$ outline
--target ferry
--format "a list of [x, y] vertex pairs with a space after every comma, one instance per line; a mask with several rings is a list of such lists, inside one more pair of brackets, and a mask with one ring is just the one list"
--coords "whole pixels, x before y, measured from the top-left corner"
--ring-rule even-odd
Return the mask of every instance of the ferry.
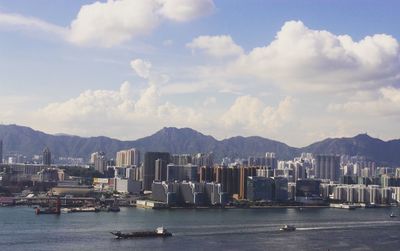
[[115, 232], [111, 232], [116, 238], [117, 239], [138, 238], [139, 237], [168, 237], [172, 236], [172, 233], [168, 232], [166, 228], [162, 227], [158, 227], [153, 231], [140, 231], [130, 232], [124, 233], [120, 231]]
[[295, 231], [296, 229], [297, 228], [293, 225], [284, 225], [281, 229], [280, 227], [280, 231], [286, 231], [290, 232], [291, 231]]

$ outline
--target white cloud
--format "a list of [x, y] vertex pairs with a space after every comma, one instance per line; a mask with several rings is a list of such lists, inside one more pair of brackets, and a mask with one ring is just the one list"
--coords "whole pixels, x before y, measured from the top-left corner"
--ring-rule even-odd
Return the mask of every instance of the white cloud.
[[385, 87], [380, 89], [376, 96], [368, 100], [359, 100], [351, 101], [339, 104], [332, 104], [327, 108], [331, 112], [340, 112], [349, 114], [355, 119], [360, 116], [365, 117], [371, 118], [372, 116], [381, 118], [389, 116], [394, 116], [400, 119], [400, 89], [392, 87]]
[[222, 35], [218, 36], [200, 36], [196, 38], [185, 46], [194, 50], [198, 49], [202, 50], [209, 55], [216, 57], [237, 56], [243, 54], [243, 49], [235, 43], [231, 37], [227, 35]]
[[180, 22], [188, 21], [208, 14], [214, 10], [215, 6], [213, 0], [158, 0], [162, 5], [160, 12], [166, 18]]
[[149, 34], [153, 29], [159, 25], [160, 17], [157, 13], [158, 5], [157, 1], [151, 0], [137, 0], [133, 1], [129, 0], [113, 0], [105, 2], [97, 2], [82, 6], [75, 20], [72, 21], [70, 28], [70, 41], [77, 44], [81, 44], [98, 45], [108, 47], [122, 43], [136, 36]]
[[204, 106], [208, 106], [215, 105], [217, 103], [217, 99], [214, 97], [208, 97], [204, 100], [203, 104]]
[[228, 108], [222, 109], [216, 105], [217, 99], [213, 97], [206, 97], [199, 105], [193, 104], [192, 106], [184, 104], [178, 105], [168, 100], [168, 96], [163, 96], [159, 85], [150, 82], [146, 88], [135, 91], [130, 83], [124, 82], [118, 90], [86, 90], [79, 95], [63, 102], [51, 103], [33, 113], [35, 125], [42, 130], [52, 132], [56, 127], [58, 132], [87, 136], [100, 135], [106, 135], [123, 139], [131, 139], [150, 134], [164, 126], [190, 127], [200, 130], [211, 131], [216, 136], [225, 135], [227, 131], [233, 131], [245, 134], [252, 134], [265, 135], [265, 133], [273, 133], [287, 123], [292, 118], [293, 100], [290, 96], [282, 100], [276, 107], [266, 106], [258, 97], [244, 96], [237, 98], [233, 104], [228, 104]]
[[74, 44], [88, 46], [111, 47], [125, 42], [133, 38], [149, 34], [163, 22], [170, 21], [187, 22], [191, 20], [211, 13], [215, 7], [212, 0], [109, 0], [105, 2], [97, 1], [93, 3], [82, 6], [79, 11], [76, 17], [68, 27], [57, 26], [36, 18], [26, 17], [16, 14], [0, 13], [0, 25], [8, 27], [19, 27], [29, 31], [33, 29], [40, 30], [61, 36], [68, 41]]
[[149, 34], [162, 22], [166, 20], [171, 20], [185, 22], [207, 14], [213, 10], [214, 6], [212, 0], [110, 0], [104, 3], [98, 2], [83, 6], [80, 10], [75, 20], [71, 23], [70, 30], [70, 39], [72, 43], [87, 45], [96, 45], [108, 47], [120, 44], [135, 37]]
[[374, 88], [387, 85], [400, 79], [400, 49], [398, 41], [392, 36], [381, 34], [366, 37], [359, 41], [355, 41], [348, 35], [336, 35], [324, 30], [311, 30], [300, 21], [290, 21], [285, 23], [272, 42], [266, 46], [252, 49], [248, 54], [242, 56], [237, 60], [228, 65], [226, 74], [234, 77], [241, 76], [252, 76], [263, 81], [267, 80], [274, 83], [284, 89], [291, 90], [318, 90], [322, 91], [343, 90], [362, 88]]
[[189, 107], [177, 106], [169, 102], [162, 102], [160, 94], [156, 85], [151, 84], [146, 88], [141, 90], [139, 96], [135, 98], [132, 97], [132, 87], [128, 82], [124, 82], [118, 90], [86, 90], [78, 96], [70, 99], [63, 102], [51, 103], [35, 112], [34, 117], [36, 118], [35, 123], [43, 130], [54, 132], [54, 127], [59, 131], [86, 136], [101, 135], [107, 135], [120, 138], [130, 139], [152, 133], [164, 125], [179, 126], [198, 126], [203, 124], [202, 116], [202, 112]]
[[152, 66], [150, 62], [142, 59], [134, 59], [136, 60], [132, 60], [130, 64], [131, 66], [137, 74], [139, 76], [145, 79], [149, 78], [150, 74], [150, 71]]
[[258, 98], [246, 95], [248, 96], [244, 96], [238, 97], [228, 111], [223, 114], [222, 121], [227, 128], [242, 128], [247, 133], [254, 133], [258, 135], [265, 135], [266, 132], [273, 132], [282, 126], [291, 119], [294, 108], [294, 99], [291, 97], [287, 97], [280, 102], [277, 107], [266, 106], [263, 101]]
[[67, 35], [68, 29], [55, 25], [49, 23], [39, 19], [32, 17], [27, 17], [17, 14], [8, 13], [4, 13], [0, 12], [0, 27], [6, 28], [11, 27], [22, 30], [26, 31], [33, 32], [39, 31], [56, 35], [64, 39]]

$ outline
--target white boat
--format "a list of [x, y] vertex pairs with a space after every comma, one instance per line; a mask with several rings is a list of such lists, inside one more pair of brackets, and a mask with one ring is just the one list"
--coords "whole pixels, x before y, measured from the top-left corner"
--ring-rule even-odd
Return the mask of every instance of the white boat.
[[62, 208], [61, 211], [61, 213], [71, 213], [72, 210], [69, 208]]
[[295, 231], [296, 229], [297, 228], [293, 225], [284, 225], [281, 229], [280, 227], [280, 231]]
[[390, 215], [391, 218], [397, 217], [397, 215], [396, 215], [392, 212]]

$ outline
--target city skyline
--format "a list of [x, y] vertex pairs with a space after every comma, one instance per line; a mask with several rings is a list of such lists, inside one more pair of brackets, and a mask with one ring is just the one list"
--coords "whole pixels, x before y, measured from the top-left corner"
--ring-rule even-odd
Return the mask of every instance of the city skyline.
[[[123, 0], [106, 2], [82, 1], [60, 1], [53, 3], [43, 1], [41, 5], [27, 1], [0, 1], [0, 41], [2, 57], [0, 63], [7, 73], [0, 76], [2, 88], [0, 122], [8, 124], [21, 124], [50, 133], [66, 133], [85, 137], [103, 135], [124, 140], [148, 135], [165, 126], [189, 127], [220, 139], [241, 135], [246, 136], [256, 135], [281, 141], [293, 146], [303, 146], [328, 137], [352, 136], [364, 132], [384, 140], [400, 138], [396, 126], [399, 122], [400, 92], [399, 87], [400, 65], [399, 32], [395, 24], [400, 21], [395, 12], [400, 3], [388, 0], [384, 5], [376, 1], [339, 1], [327, 3], [311, 1], [286, 2], [266, 1], [252, 1], [240, 2], [201, 0], [179, 1], [129, 1]], [[188, 8], [175, 8], [183, 3]]]

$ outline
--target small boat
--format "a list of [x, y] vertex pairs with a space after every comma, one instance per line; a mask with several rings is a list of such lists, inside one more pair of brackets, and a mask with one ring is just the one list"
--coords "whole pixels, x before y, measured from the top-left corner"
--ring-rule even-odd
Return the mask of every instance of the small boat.
[[54, 214], [59, 215], [61, 211], [59, 209], [53, 208], [45, 208], [39, 209], [41, 208], [35, 208], [35, 213], [36, 215], [43, 214]]
[[397, 217], [397, 215], [396, 215], [392, 212], [390, 215], [391, 218]]
[[76, 208], [71, 208], [69, 212], [73, 213], [86, 212], [98, 212], [101, 210], [95, 207], [78, 207]]
[[162, 227], [158, 227], [153, 231], [140, 231], [130, 232], [124, 233], [120, 231], [115, 232], [111, 232], [116, 238], [117, 239], [138, 238], [139, 237], [168, 237], [172, 236], [172, 233], [168, 232], [166, 228]]
[[107, 207], [107, 211], [110, 212], [119, 212], [120, 210], [119, 204], [117, 199], [115, 197], [113, 204], [111, 206]]
[[284, 225], [281, 229], [280, 227], [280, 231], [295, 231], [296, 229], [297, 228], [293, 225]]
[[57, 197], [56, 201], [55, 206], [52, 206], [50, 202], [48, 203], [50, 204], [49, 207], [45, 208], [43, 208], [35, 207], [35, 213], [36, 215], [45, 214], [53, 214], [60, 215], [61, 211], [61, 201], [59, 197]]
[[120, 212], [120, 210], [119, 206], [111, 205], [113, 206], [108, 207], [107, 210], [109, 212]]
[[70, 213], [73, 211], [69, 208], [62, 208], [61, 211], [61, 213]]

